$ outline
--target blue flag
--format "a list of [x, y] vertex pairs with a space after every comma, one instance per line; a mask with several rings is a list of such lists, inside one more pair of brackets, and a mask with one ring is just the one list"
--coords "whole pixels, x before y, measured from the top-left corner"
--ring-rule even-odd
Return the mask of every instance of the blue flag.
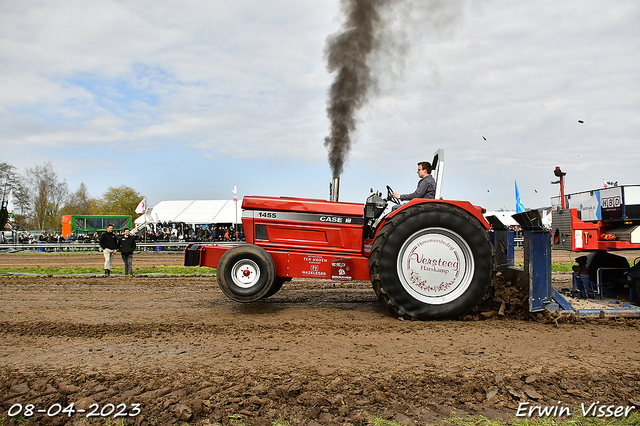
[[525, 211], [525, 209], [521, 201], [519, 191], [517, 185], [517, 181], [515, 184], [516, 209], [516, 213], [521, 213]]

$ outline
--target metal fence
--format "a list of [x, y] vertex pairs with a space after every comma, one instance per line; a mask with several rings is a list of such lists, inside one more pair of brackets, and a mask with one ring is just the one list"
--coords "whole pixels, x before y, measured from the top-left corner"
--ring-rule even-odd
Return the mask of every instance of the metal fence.
[[[47, 252], [51, 253], [56, 252], [100, 252], [101, 249], [98, 243], [78, 243], [72, 242], [64, 243], [33, 243], [29, 244], [9, 243], [4, 243], [0, 244], [0, 253], [25, 252]], [[224, 244], [225, 245], [231, 245], [243, 243], [240, 241], [220, 241], [198, 242], [168, 242], [141, 243], [137, 243], [137, 252], [183, 252], [186, 246], [192, 243], [214, 245]], [[523, 247], [523, 237], [516, 237], [514, 242], [516, 247]]]
[[[34, 243], [30, 244], [8, 243], [0, 244], [0, 253], [17, 252], [75, 252], [100, 252], [101, 249], [98, 243]], [[182, 252], [190, 242], [156, 242], [152, 243], [137, 243], [137, 252]], [[235, 240], [228, 242], [224, 242], [224, 244], [236, 244]], [[220, 242], [207, 242], [206, 244], [217, 244]]]

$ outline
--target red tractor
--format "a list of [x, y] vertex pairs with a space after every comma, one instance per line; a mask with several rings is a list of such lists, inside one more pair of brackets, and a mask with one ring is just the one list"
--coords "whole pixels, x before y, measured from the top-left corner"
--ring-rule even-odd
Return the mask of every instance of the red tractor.
[[421, 320], [459, 318], [474, 310], [487, 295], [493, 284], [495, 273], [495, 251], [489, 236], [490, 225], [482, 215], [482, 209], [467, 202], [439, 199], [444, 167], [443, 151], [439, 149], [433, 160], [434, 176], [437, 182], [436, 199], [414, 199], [383, 216], [389, 202], [399, 203], [388, 186], [386, 199], [379, 193], [372, 193], [363, 204], [300, 198], [248, 196], [243, 199], [242, 222], [247, 244], [219, 245], [191, 244], [185, 249], [185, 266], [205, 266], [217, 268], [218, 287], [231, 299], [240, 302], [252, 302], [275, 295], [287, 281], [295, 277], [344, 281], [369, 279], [378, 298], [394, 316]]

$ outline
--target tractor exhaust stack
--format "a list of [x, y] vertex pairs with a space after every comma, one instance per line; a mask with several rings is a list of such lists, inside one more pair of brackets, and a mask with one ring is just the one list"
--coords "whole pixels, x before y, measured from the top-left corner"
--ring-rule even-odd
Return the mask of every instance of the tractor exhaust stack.
[[339, 194], [340, 178], [333, 178], [333, 179], [330, 185], [330, 201], [334, 202], [338, 202], [339, 200]]

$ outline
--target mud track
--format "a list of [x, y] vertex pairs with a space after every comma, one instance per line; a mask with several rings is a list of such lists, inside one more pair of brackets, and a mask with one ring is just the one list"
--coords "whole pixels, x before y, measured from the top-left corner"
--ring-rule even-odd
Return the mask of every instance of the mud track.
[[[480, 314], [461, 321], [413, 322], [391, 318], [377, 301], [368, 282], [338, 283], [323, 281], [293, 280], [271, 299], [248, 305], [234, 303], [222, 296], [213, 277], [25, 277], [0, 276], [0, 417], [8, 418], [8, 410], [19, 404], [45, 410], [74, 403], [74, 410], [122, 404], [133, 414], [133, 404], [141, 404], [138, 416], [126, 418], [127, 424], [153, 425], [230, 423], [236, 419], [258, 426], [282, 417], [294, 425], [364, 425], [374, 416], [392, 419], [404, 425], [432, 425], [449, 416], [483, 415], [490, 418], [511, 418], [522, 401], [544, 406], [567, 405], [576, 417], [582, 404], [640, 405], [640, 321], [631, 319], [561, 319], [529, 314], [514, 300], [508, 300], [506, 315]], [[105, 419], [78, 413], [49, 416], [41, 413], [29, 418], [29, 424], [105, 424]], [[181, 254], [151, 254], [136, 256], [133, 267], [143, 264], [181, 264]], [[99, 254], [60, 256], [35, 255], [39, 262], [100, 262]], [[19, 255], [0, 255], [0, 263], [24, 264], [26, 258]]]

